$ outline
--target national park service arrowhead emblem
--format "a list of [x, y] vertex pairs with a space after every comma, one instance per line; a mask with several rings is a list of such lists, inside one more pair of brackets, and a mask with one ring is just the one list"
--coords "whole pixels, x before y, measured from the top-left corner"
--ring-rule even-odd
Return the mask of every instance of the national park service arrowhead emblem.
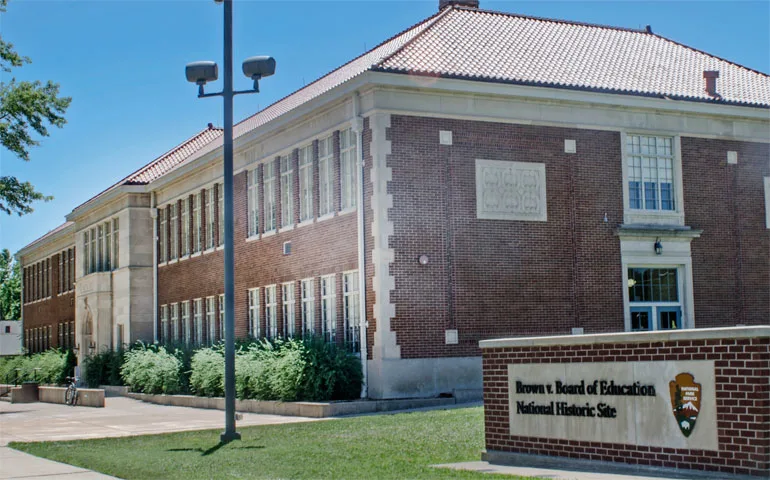
[[702, 391], [701, 384], [695, 383], [693, 374], [687, 373], [681, 373], [675, 377], [675, 380], [669, 383], [671, 401], [673, 414], [679, 428], [685, 437], [689, 437], [693, 431], [701, 406]]

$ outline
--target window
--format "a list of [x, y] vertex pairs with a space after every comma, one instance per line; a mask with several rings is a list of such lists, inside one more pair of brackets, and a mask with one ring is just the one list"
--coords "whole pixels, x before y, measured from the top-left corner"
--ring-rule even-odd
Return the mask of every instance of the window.
[[282, 284], [282, 294], [283, 316], [283, 336], [287, 338], [295, 336], [295, 287], [294, 282], [290, 282]]
[[313, 219], [313, 171], [312, 164], [313, 150], [312, 144], [299, 149], [299, 177], [300, 211], [300, 222]]
[[216, 317], [216, 297], [212, 296], [206, 298], [206, 320], [208, 328], [208, 343], [211, 344], [215, 342], [216, 335], [215, 334], [216, 325], [215, 321]]
[[193, 196], [192, 217], [192, 253], [200, 252], [202, 249], [202, 237], [201, 198], [201, 194], [199, 192]]
[[191, 329], [190, 322], [190, 301], [185, 301], [181, 303], [181, 323], [182, 335], [184, 339], [185, 344], [190, 345], [192, 341]]
[[269, 232], [275, 230], [276, 226], [275, 195], [275, 165], [272, 161], [264, 164], [263, 169], [264, 221], [264, 231]]
[[112, 269], [119, 269], [119, 219], [115, 218], [113, 221], [113, 227], [112, 231], [113, 239], [113, 246], [112, 255], [113, 253]]
[[260, 325], [259, 310], [260, 305], [259, 296], [259, 288], [248, 289], [248, 309], [249, 329], [249, 333], [253, 338], [257, 339], [261, 337]]
[[172, 332], [172, 338], [174, 342], [178, 342], [180, 340], [179, 321], [179, 303], [173, 303], [170, 307], [170, 317]]
[[315, 333], [315, 319], [314, 296], [314, 281], [311, 277], [310, 279], [301, 280], [301, 300], [302, 332], [304, 337], [312, 337]]
[[291, 155], [280, 156], [280, 170], [281, 192], [281, 227], [286, 227], [294, 224], [293, 191], [293, 168]]
[[331, 135], [323, 139], [319, 140], [318, 146], [319, 150], [319, 216], [323, 216], [334, 212], [333, 201], [334, 196], [333, 181], [334, 176], [333, 171], [333, 137]]
[[356, 140], [355, 135], [351, 129], [347, 129], [340, 132], [340, 169], [341, 201], [341, 209], [343, 210], [355, 208], [357, 200], [357, 172], [356, 167], [357, 163]]
[[345, 334], [345, 341], [351, 350], [355, 352], [360, 351], [360, 314], [358, 272], [343, 273], [343, 311]]
[[169, 259], [174, 260], [178, 258], [178, 232], [179, 234], [178, 225], [178, 207], [176, 202], [175, 202], [169, 206]]
[[123, 324], [119, 324], [117, 325], [116, 334], [116, 345], [118, 349], [119, 349], [123, 348], [124, 344], [124, 326]]
[[335, 275], [321, 276], [321, 319], [322, 335], [327, 342], [334, 342], [336, 337], [336, 312], [335, 289]]
[[168, 306], [163, 304], [160, 308], [161, 330], [161, 337], [162, 342], [166, 343], [169, 341], [170, 333], [169, 335], [168, 312]]
[[61, 294], [64, 290], [64, 252], [60, 252], [58, 256], [58, 279], [57, 294]]
[[[87, 275], [95, 272], [106, 272], [114, 270], [118, 268], [118, 256], [119, 246], [118, 223], [118, 219], [111, 219], [97, 225], [83, 232], [83, 275]], [[69, 283], [65, 277], [65, 285], [69, 284], [71, 290], [74, 286], [74, 272], [70, 272], [71, 269], [65, 266], [65, 273], [71, 277]], [[67, 256], [72, 258], [70, 266], [74, 266], [74, 250]]]
[[627, 147], [629, 205], [630, 209], [654, 211], [675, 211], [675, 197], [673, 183], [674, 160], [673, 139], [669, 137], [654, 137], [635, 135], [627, 135]]
[[112, 241], [111, 226], [111, 222], [106, 222], [104, 225], [104, 229], [105, 233], [104, 238], [104, 271], [112, 271], [112, 250], [111, 245]]
[[188, 206], [189, 200], [188, 198], [184, 198], [181, 202], [180, 206], [181, 228], [181, 245], [180, 256], [184, 257], [189, 254], [190, 226], [190, 218]]
[[276, 285], [273, 285], [265, 287], [265, 309], [266, 331], [266, 336], [269, 338], [276, 338], [278, 334], [277, 327], [277, 320], [276, 316], [277, 310], [276, 289]]
[[224, 338], [225, 330], [225, 313], [224, 298], [224, 294], [220, 294], [218, 297], [218, 306], [219, 310], [218, 323], [218, 335], [219, 335], [218, 339], [221, 340]]
[[167, 242], [168, 236], [167, 231], [166, 208], [161, 208], [159, 211], [159, 245], [158, 262], [162, 263], [166, 262], [167, 258]]
[[99, 271], [96, 247], [96, 237], [97, 233], [95, 228], [91, 228], [90, 238], [91, 242], [90, 249], [91, 258], [90, 259], [90, 273], [94, 272]]
[[216, 227], [215, 208], [215, 192], [213, 187], [210, 189], [206, 190], [206, 213], [208, 228], [207, 226], [206, 241], [207, 248], [215, 248], [215, 240], [214, 235]]
[[224, 195], [224, 183], [217, 184], [218, 211], [218, 241], [217, 245], [224, 245], [224, 232], [225, 218]]
[[259, 213], [258, 190], [258, 170], [256, 167], [255, 169], [247, 172], [247, 191], [248, 213], [248, 236], [254, 236], [259, 234]]
[[633, 331], [680, 329], [682, 325], [681, 314], [682, 310], [679, 291], [678, 268], [656, 268], [634, 267], [628, 269], [628, 290], [632, 332]]
[[96, 267], [98, 271], [106, 271], [106, 265], [104, 261], [105, 257], [104, 252], [104, 234], [103, 225], [98, 225], [96, 231], [97, 229], [97, 248], [98, 250], [96, 262], [97, 262], [97, 267]]
[[194, 324], [193, 326], [194, 334], [193, 334], [195, 345], [201, 345], [203, 342], [203, 299], [199, 298], [193, 301], [193, 320]]

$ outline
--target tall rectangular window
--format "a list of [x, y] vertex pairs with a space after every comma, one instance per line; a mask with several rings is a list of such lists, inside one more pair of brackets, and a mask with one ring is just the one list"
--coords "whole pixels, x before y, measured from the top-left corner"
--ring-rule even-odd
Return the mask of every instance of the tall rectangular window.
[[216, 297], [212, 296], [206, 298], [206, 321], [208, 328], [207, 336], [209, 344], [213, 344], [216, 340]]
[[111, 221], [104, 222], [104, 228], [105, 232], [104, 241], [105, 246], [104, 251], [104, 259], [103, 263], [104, 267], [104, 271], [112, 271], [112, 246]]
[[659, 330], [682, 329], [682, 306], [679, 293], [678, 271], [677, 267], [663, 268], [634, 267], [628, 269], [628, 291], [631, 325], [631, 330]]
[[202, 235], [201, 228], [202, 230], [201, 211], [201, 193], [197, 193], [193, 195], [192, 218], [192, 253], [200, 252], [202, 249]]
[[334, 274], [321, 277], [321, 319], [322, 335], [327, 342], [334, 342], [336, 337], [336, 301], [335, 278]]
[[203, 298], [194, 299], [193, 308], [194, 336], [194, 341], [196, 345], [202, 345], [203, 341]]
[[90, 249], [91, 255], [90, 263], [91, 267], [91, 273], [99, 271], [99, 267], [97, 253], [97, 249], [96, 245], [97, 241], [97, 235], [96, 228], [92, 228], [90, 233], [91, 245]]
[[74, 289], [75, 273], [75, 249], [74, 247], [70, 249], [69, 258], [70, 265], [69, 272], [69, 289], [72, 290]]
[[275, 181], [275, 162], [268, 162], [263, 165], [263, 194], [264, 198], [263, 202], [264, 206], [264, 231], [269, 232], [275, 230], [276, 226], [276, 213], [275, 204], [276, 200]]
[[333, 158], [334, 154], [333, 147], [333, 137], [331, 135], [318, 141], [319, 155], [319, 216], [324, 216], [333, 212], [333, 201], [334, 195], [333, 180], [334, 176], [333, 169]]
[[258, 169], [256, 168], [247, 172], [247, 191], [248, 213], [248, 236], [253, 236], [258, 235], [259, 215], [258, 188]]
[[627, 135], [627, 147], [629, 202], [629, 208], [636, 209], [658, 211], [675, 211], [674, 180], [673, 175], [674, 163], [673, 139], [669, 137], [656, 137], [636, 135]]
[[357, 271], [343, 274], [343, 311], [345, 334], [345, 341], [347, 345], [352, 351], [356, 352], [360, 351], [360, 312], [358, 275]]
[[305, 221], [313, 219], [313, 165], [313, 151], [312, 144], [304, 147], [299, 150], [299, 178], [300, 212], [300, 221]]
[[181, 325], [182, 335], [184, 339], [185, 344], [190, 345], [192, 341], [191, 329], [190, 320], [190, 301], [185, 301], [181, 303]]
[[60, 294], [64, 292], [64, 267], [65, 263], [64, 256], [64, 252], [60, 252], [58, 256], [58, 279], [57, 294]]
[[260, 323], [260, 311], [259, 288], [248, 289], [248, 308], [249, 330], [249, 335], [256, 339], [261, 338]]
[[223, 245], [224, 243], [225, 210], [224, 203], [224, 184], [220, 183], [217, 188], [218, 206], [218, 241], [217, 245]]
[[177, 203], [175, 202], [170, 205], [169, 210], [169, 260], [175, 260], [178, 256], [178, 212]]
[[218, 323], [218, 339], [221, 340], [224, 338], [225, 332], [225, 313], [224, 298], [224, 294], [220, 294], [218, 297], [218, 306], [219, 310]]
[[180, 256], [187, 256], [189, 253], [190, 216], [188, 207], [189, 199], [185, 197], [181, 202], [180, 212], [181, 220], [181, 247]]
[[278, 336], [277, 321], [277, 308], [276, 289], [276, 285], [272, 285], [265, 287], [265, 307], [266, 329], [266, 336], [269, 338], [275, 338]]
[[161, 305], [160, 308], [161, 332], [162, 332], [162, 342], [168, 343], [170, 339], [169, 325], [168, 320], [168, 305]]
[[356, 137], [352, 129], [347, 129], [340, 132], [340, 169], [341, 201], [341, 209], [343, 210], [355, 208], [357, 201], [357, 164]]
[[293, 171], [291, 155], [284, 155], [280, 159], [281, 202], [281, 227], [286, 227], [294, 224], [294, 211], [293, 204], [294, 194], [293, 185]]
[[313, 278], [301, 280], [301, 300], [302, 329], [303, 337], [312, 337], [315, 333], [315, 319], [314, 296], [314, 280]]
[[283, 334], [285, 338], [293, 337], [295, 334], [295, 324], [296, 320], [295, 311], [295, 286], [294, 282], [282, 283], [283, 326]]
[[166, 215], [167, 213], [166, 208], [160, 208], [159, 211], [159, 238], [158, 242], [159, 242], [158, 262], [163, 263], [167, 261], [167, 220]]
[[172, 337], [174, 342], [178, 342], [180, 340], [179, 321], [179, 303], [174, 303], [170, 305], [170, 317], [172, 332]]
[[112, 253], [113, 257], [112, 264], [112, 269], [118, 269], [120, 265], [119, 258], [119, 244], [120, 246], [119, 237], [119, 219], [115, 218], [113, 221], [112, 236], [113, 234], [113, 248]]
[[215, 195], [215, 189], [212, 187], [206, 191], [207, 206], [206, 213], [208, 227], [207, 228], [207, 248], [214, 248], [216, 244], [215, 239], [216, 224], [215, 209], [216, 202]]
[[97, 225], [97, 261], [96, 259], [97, 268], [96, 266], [97, 271], [105, 271], [105, 267], [104, 258], [105, 258], [104, 251], [104, 231], [102, 225]]

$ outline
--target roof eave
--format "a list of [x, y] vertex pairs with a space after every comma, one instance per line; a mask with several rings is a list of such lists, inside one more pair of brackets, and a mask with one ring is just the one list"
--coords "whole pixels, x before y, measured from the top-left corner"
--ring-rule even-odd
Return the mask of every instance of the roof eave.
[[105, 206], [124, 195], [134, 193], [147, 193], [147, 185], [119, 185], [98, 196], [93, 198], [77, 207], [64, 217], [68, 221], [75, 222], [82, 218], [86, 215], [96, 210]]
[[[54, 230], [33, 241], [25, 246], [15, 253], [15, 256], [19, 259], [24, 256], [28, 255], [36, 250], [47, 246], [59, 240], [64, 236], [73, 234], [75, 225], [72, 223], [69, 225], [64, 225], [57, 227], [62, 229], [58, 231]], [[74, 239], [70, 243], [74, 244]]]

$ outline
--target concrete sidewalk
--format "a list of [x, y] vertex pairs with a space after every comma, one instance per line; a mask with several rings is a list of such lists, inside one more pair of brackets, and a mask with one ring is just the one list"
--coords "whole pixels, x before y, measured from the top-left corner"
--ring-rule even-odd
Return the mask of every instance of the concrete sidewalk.
[[37, 457], [6, 447], [0, 447], [0, 480], [11, 480], [16, 479], [33, 480], [37, 479], [88, 480], [110, 479], [115, 478], [85, 469]]

